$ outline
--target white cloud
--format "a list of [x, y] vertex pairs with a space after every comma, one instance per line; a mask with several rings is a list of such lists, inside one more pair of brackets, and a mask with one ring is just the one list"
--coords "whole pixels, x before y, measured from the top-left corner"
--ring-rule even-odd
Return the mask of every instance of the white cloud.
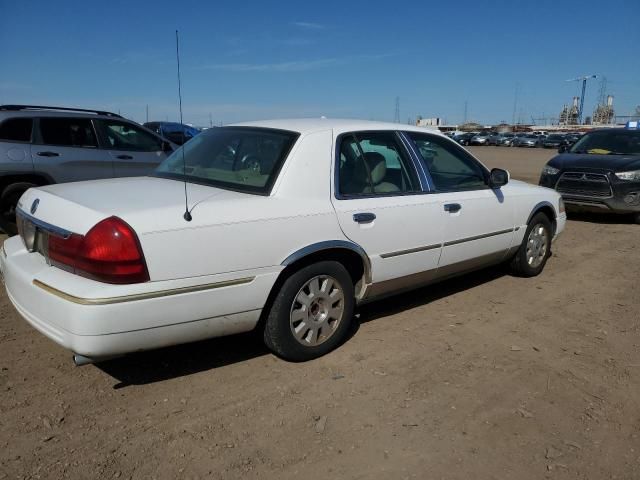
[[292, 25], [301, 28], [311, 30], [322, 30], [326, 28], [324, 25], [316, 23], [310, 22], [296, 21], [298, 22], [292, 22]]
[[350, 57], [334, 58], [330, 58], [311, 60], [300, 60], [284, 62], [266, 63], [228, 63], [210, 64], [202, 66], [201, 69], [210, 70], [217, 70], [235, 72], [296, 72], [320, 69], [342, 65], [356, 61], [374, 61], [392, 56], [392, 54], [366, 54]]

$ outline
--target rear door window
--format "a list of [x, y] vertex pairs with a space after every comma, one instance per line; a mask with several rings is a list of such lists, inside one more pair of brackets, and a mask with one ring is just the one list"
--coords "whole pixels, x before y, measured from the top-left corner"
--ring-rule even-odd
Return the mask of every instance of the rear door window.
[[13, 118], [7, 119], [0, 124], [0, 140], [12, 142], [30, 142], [31, 140], [33, 121], [31, 118], [17, 117], [19, 118]]
[[84, 118], [60, 118], [46, 117], [39, 120], [41, 140], [43, 144], [57, 146], [73, 147], [96, 148], [97, 144], [96, 136], [90, 119]]
[[162, 150], [162, 140], [150, 133], [127, 122], [116, 120], [97, 120], [106, 148], [116, 150], [123, 150], [141, 152], [156, 152]]
[[340, 148], [340, 161], [338, 167], [338, 185], [339, 195], [346, 197], [380, 195], [398, 195], [421, 191], [419, 180], [413, 165], [400, 143], [397, 135], [393, 132], [359, 132], [343, 136]]

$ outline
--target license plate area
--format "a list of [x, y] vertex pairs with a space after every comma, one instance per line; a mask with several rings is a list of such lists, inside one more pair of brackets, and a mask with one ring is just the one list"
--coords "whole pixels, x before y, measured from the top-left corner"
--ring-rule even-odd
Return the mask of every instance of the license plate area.
[[22, 213], [17, 215], [16, 218], [19, 234], [26, 248], [29, 252], [41, 254], [50, 265], [49, 254], [49, 241], [50, 235], [56, 235], [67, 239], [71, 233], [40, 221]]

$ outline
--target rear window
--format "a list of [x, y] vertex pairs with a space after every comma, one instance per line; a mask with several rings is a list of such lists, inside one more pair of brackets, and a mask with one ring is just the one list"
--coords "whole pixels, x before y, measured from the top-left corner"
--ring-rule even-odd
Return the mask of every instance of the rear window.
[[97, 141], [91, 120], [82, 118], [40, 118], [40, 132], [43, 144], [56, 146], [85, 147], [93, 148], [97, 147]]
[[285, 159], [298, 136], [298, 133], [262, 128], [236, 127], [224, 127], [209, 130], [197, 136], [175, 151], [156, 169], [154, 176], [181, 180], [251, 193], [269, 194]]
[[4, 121], [0, 124], [0, 140], [4, 140], [14, 142], [30, 142], [31, 139], [33, 120], [30, 118], [19, 117], [21, 118], [11, 118]]

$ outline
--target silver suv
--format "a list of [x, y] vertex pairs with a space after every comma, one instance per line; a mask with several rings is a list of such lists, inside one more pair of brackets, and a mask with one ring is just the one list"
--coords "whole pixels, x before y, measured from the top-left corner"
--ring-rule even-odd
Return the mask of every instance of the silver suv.
[[16, 234], [15, 209], [18, 200], [27, 189], [36, 186], [93, 179], [147, 175], [174, 149], [175, 145], [147, 129], [114, 113], [80, 109], [19, 105], [0, 105], [0, 227], [9, 235]]

